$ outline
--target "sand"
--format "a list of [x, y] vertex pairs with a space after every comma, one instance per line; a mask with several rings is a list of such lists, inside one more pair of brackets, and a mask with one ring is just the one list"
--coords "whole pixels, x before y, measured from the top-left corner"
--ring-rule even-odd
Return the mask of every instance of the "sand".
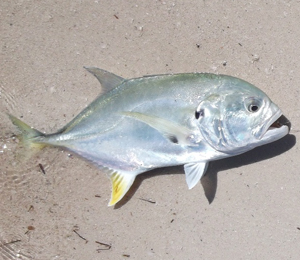
[[[0, 259], [75, 259], [215, 259], [300, 259], [300, 209], [299, 146], [296, 142], [299, 132], [299, 84], [300, 30], [299, 23], [300, 3], [295, 1], [166, 1], [78, 1], [42, 1], [0, 1], [0, 67]], [[99, 94], [101, 87], [95, 78], [84, 70], [82, 66], [97, 66], [126, 78], [138, 77], [142, 75], [187, 72], [208, 72], [228, 74], [249, 81], [264, 90], [291, 121], [293, 126], [290, 135], [274, 143], [256, 149], [243, 155], [210, 163], [207, 176], [193, 189], [188, 191], [182, 167], [164, 168], [138, 177], [133, 187], [123, 202], [116, 207], [106, 207], [110, 197], [110, 182], [103, 172], [87, 162], [59, 149], [48, 149], [25, 160], [19, 157], [16, 141], [12, 137], [16, 130], [5, 113], [11, 113], [40, 130], [48, 133], [56, 131], [69, 121]]]

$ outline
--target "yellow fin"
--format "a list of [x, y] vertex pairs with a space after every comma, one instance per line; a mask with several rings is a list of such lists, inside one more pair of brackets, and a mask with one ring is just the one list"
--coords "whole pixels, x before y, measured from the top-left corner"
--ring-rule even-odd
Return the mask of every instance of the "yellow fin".
[[114, 171], [114, 172], [110, 174], [110, 176], [112, 184], [112, 190], [111, 199], [108, 205], [108, 206], [112, 206], [114, 205], [121, 200], [130, 188], [134, 181], [136, 176], [134, 173], [130, 173], [118, 172]]
[[21, 133], [16, 137], [20, 140], [20, 144], [19, 148], [21, 148], [18, 153], [17, 156], [19, 160], [20, 158], [23, 162], [24, 161], [28, 160], [35, 152], [36, 151], [40, 150], [46, 146], [46, 143], [42, 140], [45, 136], [43, 133], [31, 127], [19, 119], [12, 115], [8, 114], [9, 117], [12, 122], [19, 130]]

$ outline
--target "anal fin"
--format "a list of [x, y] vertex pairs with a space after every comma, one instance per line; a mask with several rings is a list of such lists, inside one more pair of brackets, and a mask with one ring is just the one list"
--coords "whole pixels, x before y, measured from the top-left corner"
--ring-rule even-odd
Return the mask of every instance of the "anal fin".
[[113, 172], [109, 174], [112, 184], [112, 190], [111, 199], [108, 205], [108, 206], [112, 206], [114, 205], [121, 200], [130, 188], [134, 181], [136, 176], [136, 174], [128, 172], [114, 171]]

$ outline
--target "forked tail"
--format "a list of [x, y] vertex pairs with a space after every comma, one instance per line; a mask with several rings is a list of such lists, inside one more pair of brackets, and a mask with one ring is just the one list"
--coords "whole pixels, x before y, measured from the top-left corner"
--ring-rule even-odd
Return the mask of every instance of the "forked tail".
[[32, 152], [34, 150], [39, 150], [46, 146], [47, 145], [42, 142], [41, 143], [40, 137], [44, 137], [45, 135], [41, 132], [31, 127], [19, 119], [14, 116], [10, 114], [8, 114], [9, 117], [13, 124], [17, 126], [21, 133], [16, 137], [20, 140], [21, 146], [25, 148], [23, 149], [29, 150]]

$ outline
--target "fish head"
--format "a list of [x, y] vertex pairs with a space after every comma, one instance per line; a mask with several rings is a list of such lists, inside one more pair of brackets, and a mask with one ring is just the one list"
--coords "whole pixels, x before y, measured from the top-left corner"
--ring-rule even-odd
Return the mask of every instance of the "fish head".
[[288, 134], [291, 126], [290, 122], [283, 116], [279, 107], [271, 101], [267, 95], [259, 89], [248, 83], [241, 80], [238, 85], [223, 86], [215, 93], [207, 95], [200, 103], [196, 110], [195, 116], [198, 121], [198, 125], [202, 136], [210, 146], [216, 150], [227, 154], [234, 155], [242, 153], [252, 149], [258, 146], [266, 144], [277, 140]]

